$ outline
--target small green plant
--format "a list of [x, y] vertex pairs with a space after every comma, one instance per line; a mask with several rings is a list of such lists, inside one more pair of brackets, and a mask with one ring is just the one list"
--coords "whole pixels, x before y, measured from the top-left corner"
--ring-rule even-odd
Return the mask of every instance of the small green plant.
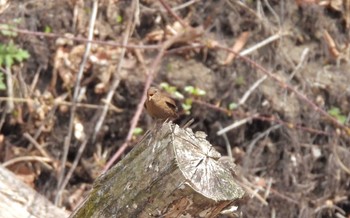
[[[16, 28], [15, 25], [7, 24], [0, 24], [0, 29], [1, 27], [0, 33], [5, 36], [10, 37], [15, 37], [17, 36], [17, 32], [13, 30]], [[19, 18], [13, 20], [13, 24], [17, 24], [21, 23], [21, 19]]]
[[139, 127], [136, 127], [133, 132], [133, 135], [136, 136], [143, 134], [143, 129]]
[[174, 96], [175, 98], [180, 99], [184, 99], [184, 97], [178, 90], [177, 92], [177, 88], [174, 86], [172, 86], [165, 82], [162, 82], [160, 85], [160, 87], [168, 93]]
[[50, 26], [46, 25], [44, 29], [44, 32], [47, 33], [51, 33], [52, 32], [52, 28]]
[[4, 66], [8, 67], [11, 67], [15, 61], [20, 62], [30, 57], [29, 53], [27, 51], [17, 47], [11, 40], [9, 44], [0, 44], [0, 66], [6, 65]]
[[230, 111], [231, 110], [234, 110], [238, 108], [238, 104], [234, 102], [231, 102], [228, 107]]
[[191, 107], [192, 109], [193, 99], [191, 98], [196, 97], [198, 97], [206, 95], [206, 92], [203, 90], [199, 88], [191, 86], [186, 86], [184, 89], [184, 91], [191, 95], [192, 97], [185, 99], [184, 104], [183, 102], [182, 107], [185, 112], [185, 114], [189, 115], [190, 113]]
[[243, 76], [239, 76], [235, 79], [235, 83], [237, 86], [241, 86], [246, 84], [245, 78]]
[[117, 15], [116, 20], [118, 24], [121, 24], [123, 21], [123, 17], [121, 15]]
[[5, 36], [13, 37], [17, 36], [17, 32], [13, 31], [12, 32], [12, 27], [10, 25], [6, 24], [0, 24], [0, 29], [1, 27], [0, 33]]
[[193, 100], [191, 98], [187, 98], [184, 102], [183, 104], [182, 102], [182, 107], [185, 112], [186, 115], [189, 115], [190, 113], [190, 111], [192, 107]]
[[345, 124], [346, 120], [346, 116], [345, 116], [342, 114], [341, 113], [340, 109], [336, 107], [332, 107], [329, 111], [328, 109], [328, 114], [329, 114], [338, 120], [338, 122], [342, 123], [340, 124]]
[[186, 92], [194, 96], [202, 96], [206, 95], [206, 92], [203, 90], [199, 88], [191, 86], [187, 86], [184, 88], [185, 92]]

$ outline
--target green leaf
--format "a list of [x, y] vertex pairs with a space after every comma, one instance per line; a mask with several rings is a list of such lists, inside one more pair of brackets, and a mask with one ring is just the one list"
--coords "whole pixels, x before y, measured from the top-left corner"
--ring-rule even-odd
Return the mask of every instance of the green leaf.
[[188, 97], [182, 105], [182, 107], [185, 112], [185, 114], [188, 114], [186, 115], [190, 114], [190, 111], [192, 107], [192, 103], [193, 103], [192, 99], [189, 98]]
[[238, 76], [235, 81], [235, 84], [239, 86], [245, 85], [246, 84], [245, 79], [243, 76]]
[[205, 90], [203, 90], [199, 88], [191, 86], [186, 86], [184, 89], [186, 92], [192, 95], [197, 96], [202, 96], [206, 95], [206, 94]]
[[21, 62], [25, 59], [29, 58], [30, 57], [29, 53], [25, 50], [19, 49], [17, 53], [14, 54], [14, 58], [19, 62]]
[[238, 108], [238, 104], [237, 104], [233, 102], [231, 103], [230, 103], [228, 107], [230, 109], [228, 110], [233, 110]]
[[172, 86], [165, 82], [161, 82], [163, 83], [160, 83], [160, 87], [167, 92], [172, 95], [174, 95], [172, 96], [178, 99], [184, 99], [184, 97], [178, 90], [177, 92], [177, 88], [174, 86]]
[[190, 94], [193, 94], [194, 91], [194, 87], [192, 86], [186, 86], [184, 89], [184, 91]]
[[6, 65], [4, 66], [11, 67], [14, 63], [15, 61], [19, 62], [23, 62], [23, 60], [27, 59], [31, 56], [30, 55], [27, 51], [20, 48], [17, 48], [15, 44], [11, 41], [8, 45], [0, 44], [0, 66]]
[[344, 124], [345, 124], [345, 123], [347, 119], [347, 117], [342, 114], [341, 113], [340, 109], [337, 107], [332, 107], [329, 111], [328, 109], [328, 114], [329, 114], [337, 119], [339, 123]]
[[6, 36], [13, 37], [17, 36], [17, 32], [11, 30], [12, 28], [10, 25], [6, 24], [0, 24], [1, 29], [0, 31], [2, 35]]
[[141, 135], [143, 133], [143, 129], [139, 127], [136, 127], [133, 132], [133, 135]]
[[184, 95], [181, 93], [177, 91], [175, 91], [174, 96], [178, 99], [184, 99]]
[[196, 89], [195, 90], [195, 95], [198, 96], [202, 96], [206, 95], [206, 94], [205, 90], [203, 90], [198, 88]]
[[52, 28], [50, 26], [46, 25], [44, 31], [46, 33], [51, 33], [52, 32]]
[[116, 20], [118, 24], [119, 22], [119, 24], [123, 22], [123, 17], [121, 15], [117, 15], [117, 16]]
[[340, 109], [336, 107], [332, 107], [329, 111], [328, 109], [328, 113], [333, 116], [338, 116], [340, 113]]
[[159, 86], [163, 89], [165, 90], [166, 89], [169, 87], [169, 84], [165, 82], [162, 82], [162, 84], [161, 82]]
[[341, 124], [345, 124], [345, 123], [347, 119], [347, 117], [343, 115], [341, 115], [337, 117], [337, 119]]

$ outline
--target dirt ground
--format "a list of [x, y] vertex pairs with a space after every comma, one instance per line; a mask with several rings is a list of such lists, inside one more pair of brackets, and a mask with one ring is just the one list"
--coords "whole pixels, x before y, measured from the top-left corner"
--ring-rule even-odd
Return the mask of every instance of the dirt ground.
[[[93, 1], [13, 0], [0, 14], [0, 23], [16, 29], [16, 36], [0, 35], [0, 44], [7, 44], [11, 41], [19, 47], [28, 51], [31, 57], [21, 62], [17, 62], [10, 68], [13, 82], [13, 107], [9, 109], [9, 95], [7, 90], [1, 91], [0, 152], [0, 161], [36, 190], [60, 206], [73, 210], [89, 190], [94, 180], [102, 171], [106, 164], [125, 141], [148, 79], [154, 87], [166, 82], [186, 97], [177, 101], [181, 116], [175, 122], [182, 125], [194, 117], [191, 129], [205, 131], [208, 135], [208, 140], [224, 155], [232, 155], [237, 165], [238, 177], [252, 196], [240, 209], [243, 217], [350, 217], [350, 131], [349, 126], [350, 80], [349, 47], [350, 9], [348, 1], [286, 0], [260, 0], [164, 1], [178, 17], [169, 13], [159, 0], [132, 1], [99, 0], [91, 50], [82, 69], [79, 96], [74, 100], [76, 85], [89, 34], [89, 25], [93, 12]], [[129, 140], [129, 145], [123, 154], [127, 153], [147, 129], [152, 125], [144, 110], [136, 125], [143, 133], [135, 132]], [[109, 108], [100, 128], [96, 130], [97, 124], [103, 116], [102, 110], [110, 90], [114, 90]], [[205, 91], [205, 95], [197, 95], [183, 90], [190, 85]], [[217, 134], [220, 129], [241, 122], [237, 127], [221, 135]], [[233, 57], [227, 48], [241, 53], [246, 58]], [[180, 33], [185, 33], [167, 47], [162, 46]], [[73, 168], [73, 172], [66, 185], [62, 185], [68, 171]], [[71, 133], [69, 149], [64, 146], [64, 140]], [[72, 121], [72, 101], [78, 102]], [[181, 105], [186, 103], [192, 107], [186, 113]], [[5, 83], [7, 69], [1, 65]], [[62, 199], [57, 199], [57, 193], [61, 191]], [[74, 168], [74, 160], [78, 160], [78, 165]], [[81, 150], [82, 156], [76, 159]], [[121, 47], [123, 43], [131, 46]], [[150, 79], [150, 72], [155, 76]]]

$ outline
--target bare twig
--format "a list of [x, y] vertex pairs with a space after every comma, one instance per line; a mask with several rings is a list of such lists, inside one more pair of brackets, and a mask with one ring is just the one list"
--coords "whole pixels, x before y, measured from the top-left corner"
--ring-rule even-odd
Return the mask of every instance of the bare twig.
[[[242, 32], [236, 41], [232, 48], [232, 50], [236, 52], [237, 53], [239, 53], [246, 44], [248, 40], [250, 32], [248, 31], [244, 32]], [[236, 56], [235, 53], [232, 53], [230, 52], [227, 57], [225, 61], [221, 64], [225, 65], [229, 64], [234, 60]]]
[[329, 51], [333, 58], [338, 58], [340, 55], [340, 51], [338, 49], [336, 44], [334, 40], [331, 36], [327, 30], [324, 30], [323, 32], [323, 36], [327, 44], [328, 48]]
[[[232, 150], [230, 143], [226, 134], [227, 133], [223, 133], [222, 135], [224, 139], [226, 146], [226, 148], [228, 156], [231, 160], [233, 159]], [[222, 127], [222, 125], [219, 121], [219, 126], [220, 130], [224, 129]]]
[[73, 174], [76, 168], [83, 153], [86, 147], [88, 140], [88, 138], [86, 138], [81, 144], [76, 156], [72, 165], [61, 185], [61, 189], [63, 190], [65, 188]]
[[[48, 33], [33, 31], [28, 30], [24, 29], [15, 28], [11, 28], [10, 31], [12, 31], [21, 34], [51, 38], [62, 38], [71, 40], [79, 42], [86, 43], [97, 44], [110, 46], [115, 47], [121, 47], [133, 49], [159, 49], [161, 45], [138, 45], [130, 44], [124, 45], [119, 43], [102, 41], [103, 40], [96, 40], [88, 39], [80, 37], [76, 37], [68, 35], [64, 35], [52, 33]], [[0, 30], [5, 30], [9, 31], [9, 29], [4, 27], [0, 27]]]
[[8, 99], [7, 104], [6, 113], [11, 113], [14, 109], [14, 104], [13, 100], [14, 96], [13, 89], [13, 80], [10, 66], [6, 66], [5, 72], [6, 74], [7, 89]]
[[144, 103], [146, 99], [147, 90], [150, 86], [157, 72], [162, 58], [168, 48], [175, 43], [182, 42], [188, 42], [202, 35], [203, 31], [200, 29], [196, 29], [189, 27], [180, 33], [174, 36], [163, 43], [159, 52], [148, 71], [142, 96], [140, 100], [135, 113], [131, 121], [131, 124], [126, 138], [124, 142], [110, 160], [109, 160], [104, 168], [102, 173], [106, 172], [125, 150], [127, 148], [128, 144], [132, 137], [134, 129], [136, 128], [137, 124], [142, 112]]
[[[251, 184], [249, 180], [247, 180], [244, 176], [240, 175], [240, 177], [243, 181], [236, 180], [234, 181], [238, 183], [237, 184], [244, 188], [244, 189], [251, 197], [252, 198], [256, 198], [264, 205], [268, 205], [268, 202], [258, 193], [261, 188], [262, 187], [256, 187], [255, 185]], [[255, 190], [252, 189], [255, 188]]]
[[258, 115], [256, 114], [252, 116], [251, 116], [235, 122], [232, 124], [222, 129], [217, 132], [217, 135], [221, 135], [225, 133], [242, 125], [251, 121], [252, 120], [254, 120], [252, 119]]
[[300, 60], [298, 64], [293, 71], [289, 77], [289, 81], [292, 80], [296, 73], [298, 73], [302, 67], [305, 62], [307, 55], [309, 52], [309, 48], [305, 48], [302, 53], [300, 59]]
[[[189, 1], [179, 5], [172, 8], [170, 9], [175, 12], [176, 11], [183, 9], [190, 6], [196, 3], [201, 1], [199, 0], [193, 0]], [[141, 5], [141, 6], [143, 9], [153, 13], [159, 11], [164, 12], [168, 10], [164, 9], [157, 9], [148, 7], [144, 5]]]
[[261, 83], [267, 79], [267, 75], [264, 75], [263, 77], [256, 81], [242, 97], [239, 101], [238, 104], [239, 105], [243, 105], [252, 93]]
[[[64, 148], [62, 156], [61, 165], [61, 171], [58, 177], [57, 189], [57, 194], [55, 200], [55, 205], [60, 205], [61, 203], [61, 197], [64, 187], [62, 184], [64, 178], [65, 172], [65, 167], [68, 153], [71, 141], [76, 110], [76, 104], [78, 100], [78, 95], [80, 91], [80, 84], [83, 76], [83, 72], [90, 52], [91, 47], [91, 43], [89, 41], [86, 45], [86, 47], [76, 80], [74, 92], [73, 97], [73, 104], [71, 109], [70, 120], [69, 124], [68, 133], [64, 141]], [[98, 0], [94, 0], [93, 5], [91, 16], [90, 18], [89, 31], [88, 39], [91, 40], [93, 37], [93, 35], [96, 18], [98, 7]]]
[[188, 24], [186, 23], [175, 13], [174, 12], [169, 6], [169, 5], [164, 2], [163, 0], [159, 0], [159, 1], [162, 5], [168, 12], [170, 14], [185, 28], [188, 27]]
[[[304, 126], [286, 122], [274, 116], [267, 117], [267, 116], [258, 115], [252, 118], [255, 120], [258, 120], [265, 121], [273, 123], [278, 123], [286, 127], [290, 128], [294, 128], [313, 133], [321, 135], [329, 136], [333, 136], [336, 134], [334, 133], [329, 133], [324, 131], [306, 127]], [[210, 104], [210, 103], [195, 99], [193, 99], [193, 102], [197, 103], [204, 106], [216, 111], [223, 112], [221, 113], [236, 115], [242, 117], [242, 116], [246, 116], [248, 115], [243, 114], [223, 108], [216, 105]], [[248, 116], [250, 117], [252, 116], [250, 115]]]
[[39, 144], [29, 133], [25, 132], [23, 135], [26, 139], [32, 143], [42, 155], [43, 156], [47, 158], [51, 158], [49, 154], [41, 147], [43, 146]]
[[273, 131], [274, 131], [280, 128], [282, 126], [279, 124], [275, 125], [274, 125], [269, 128], [263, 132], [259, 134], [256, 138], [253, 139], [247, 147], [246, 155], [250, 155], [254, 147], [254, 146], [258, 141], [267, 136]]
[[338, 145], [334, 142], [332, 143], [333, 145], [333, 151], [335, 158], [336, 161], [342, 170], [346, 172], [346, 173], [350, 175], [350, 171], [349, 167], [346, 166], [341, 160], [338, 153], [338, 147], [337, 149]]
[[[334, 125], [339, 127], [344, 130], [347, 135], [349, 135], [350, 133], [350, 128], [349, 128], [342, 124], [335, 118], [330, 115], [325, 111], [321, 108], [319, 107], [312, 101], [302, 93], [292, 86], [279, 78], [278, 77], [267, 70], [259, 64], [249, 58], [239, 55], [238, 57], [250, 64], [256, 69], [263, 73], [263, 74], [267, 75], [274, 80], [277, 81], [280, 86], [289, 90], [296, 94], [297, 97], [308, 104], [311, 108], [318, 112], [323, 116], [333, 123]], [[221, 49], [232, 52], [235, 52], [231, 49], [220, 45], [216, 45], [216, 48]]]
[[324, 209], [328, 209], [326, 210], [331, 209], [338, 210], [341, 214], [345, 216], [346, 214], [346, 213], [343, 209], [336, 205], [331, 201], [330, 200], [326, 200], [324, 204], [316, 208], [314, 212], [315, 216], [316, 217], [317, 217], [316, 214], [323, 210]]
[[[104, 106], [92, 104], [80, 103], [76, 103], [76, 107], [81, 107], [89, 109], [102, 109]], [[72, 106], [73, 104], [72, 102], [66, 101], [59, 99], [55, 99], [54, 103], [57, 105], [61, 105]], [[19, 98], [16, 98], [11, 99], [15, 102], [18, 102], [31, 103], [35, 100], [31, 99]], [[112, 104], [108, 105], [110, 106], [109, 110], [119, 113], [123, 110], [119, 108]], [[6, 101], [10, 98], [8, 97], [0, 97], [0, 102], [2, 101]], [[103, 102], [105, 102], [104, 98], [100, 100]]]
[[281, 19], [279, 17], [272, 7], [268, 1], [269, 0], [264, 0], [265, 4], [269, 10], [275, 18], [277, 20], [279, 29], [280, 31], [282, 28]]
[[[274, 35], [273, 35], [257, 44], [239, 53], [240, 56], [245, 56], [262, 47], [272, 42], [281, 38], [281, 37], [291, 34], [288, 32], [279, 32]], [[233, 49], [232, 51], [234, 51]]]
[[[109, 106], [110, 103], [111, 105], [112, 98], [118, 86], [119, 86], [120, 80], [118, 75], [122, 67], [126, 50], [125, 47], [123, 47], [120, 54], [120, 59], [116, 70], [113, 75], [113, 83], [110, 88], [108, 92], [105, 100], [105, 104], [101, 114], [98, 120], [94, 129], [92, 140], [94, 142], [95, 142], [97, 134], [98, 134], [104, 122]], [[128, 21], [126, 30], [123, 39], [123, 45], [126, 45], [132, 32], [133, 24], [133, 23], [137, 17], [136, 12], [136, 10], [138, 6], [138, 0], [134, 0], [132, 4], [132, 10], [134, 14]]]
[[180, 10], [185, 8], [195, 3], [201, 1], [199, 0], [191, 0], [189, 1], [184, 3], [180, 5], [176, 6], [172, 8], [170, 8], [174, 11]]
[[6, 113], [2, 113], [0, 120], [0, 130], [1, 132], [4, 122], [5, 124]]
[[39, 67], [35, 74], [31, 85], [30, 84], [30, 88], [29, 91], [28, 96], [31, 96], [33, 93], [37, 84], [40, 74], [41, 70], [41, 67]]
[[43, 157], [37, 156], [24, 156], [20, 157], [14, 158], [3, 163], [2, 164], [3, 167], [6, 167], [14, 164], [20, 162], [28, 162], [35, 161], [40, 162], [44, 164], [53, 162], [52, 158]]

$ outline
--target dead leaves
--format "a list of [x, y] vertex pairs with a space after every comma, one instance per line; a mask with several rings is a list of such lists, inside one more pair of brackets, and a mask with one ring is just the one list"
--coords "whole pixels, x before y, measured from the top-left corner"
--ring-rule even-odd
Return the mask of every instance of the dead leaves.
[[[103, 94], [108, 90], [112, 79], [117, 70], [117, 66], [120, 56], [121, 48], [115, 48], [115, 47], [93, 44], [84, 69], [84, 75], [81, 86], [86, 86], [92, 83], [94, 86], [94, 90], [96, 94]], [[57, 48], [53, 58], [54, 62], [54, 66], [50, 89], [55, 93], [57, 81], [61, 81], [62, 88], [69, 90], [75, 85], [76, 79], [85, 50], [85, 45], [73, 45], [65, 40], [59, 39], [57, 42]], [[124, 58], [121, 70], [130, 70], [135, 69], [139, 59], [132, 53], [127, 53], [125, 58]]]
[[296, 0], [297, 5], [301, 6], [302, 5], [313, 4], [317, 4], [321, 6], [324, 6], [332, 10], [342, 13], [343, 20], [345, 21], [345, 25], [348, 30], [350, 27], [350, 0]]

